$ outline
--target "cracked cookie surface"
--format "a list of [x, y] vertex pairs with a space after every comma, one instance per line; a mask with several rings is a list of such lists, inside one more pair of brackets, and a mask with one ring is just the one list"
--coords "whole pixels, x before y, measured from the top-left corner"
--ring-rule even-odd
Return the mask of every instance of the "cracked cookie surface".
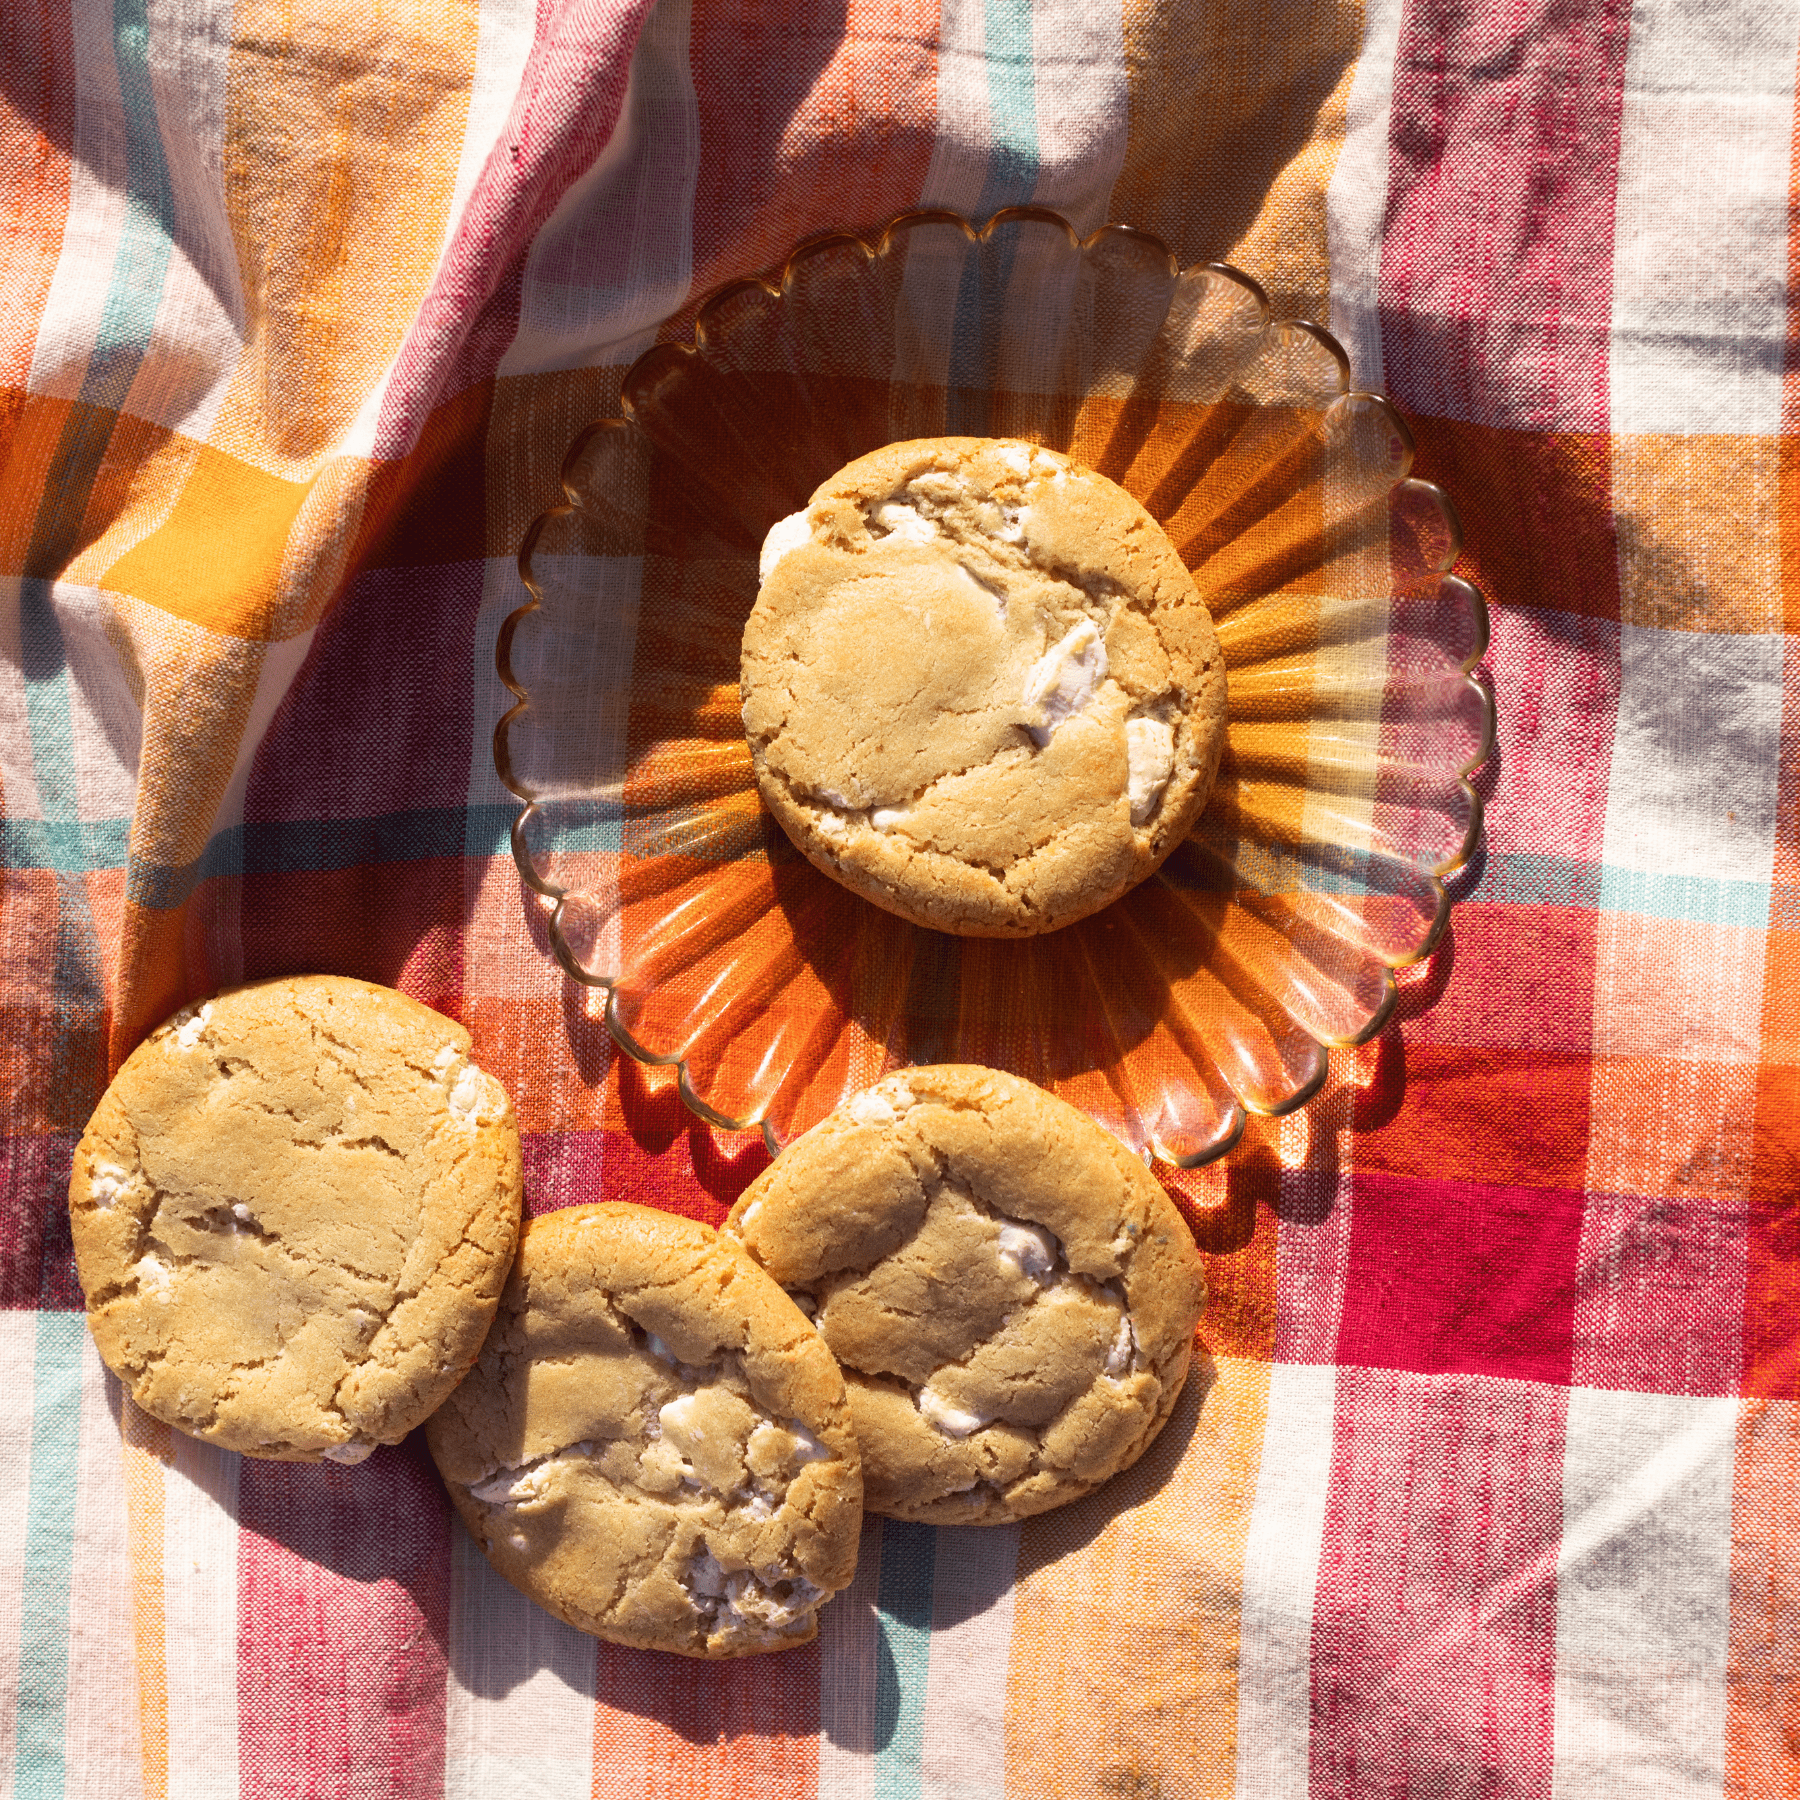
[[722, 1227], [809, 1312], [843, 1369], [862, 1458], [867, 1508], [904, 1519], [959, 1524], [1010, 1522], [1081, 1496], [1139, 1458], [1166, 1421], [1185, 1380], [1205, 1292], [1197, 1251], [1178, 1212], [1145, 1166], [1083, 1113], [1021, 1079], [975, 1066], [950, 1065], [907, 1070], [852, 1098], [788, 1148], [745, 1192]]
[[853, 1577], [861, 1513], [861, 1472], [841, 1372], [804, 1313], [734, 1244], [700, 1223], [627, 1203], [599, 1203], [548, 1214], [526, 1225], [500, 1313], [475, 1370], [427, 1426], [429, 1445], [464, 1522], [500, 1574], [571, 1626], [614, 1641], [706, 1658], [783, 1649], [815, 1637], [817, 1609]]
[[518, 1128], [506, 1090], [470, 1060], [471, 1037], [461, 1025], [392, 990], [346, 977], [306, 975], [250, 984], [179, 1012], [134, 1050], [101, 1100], [75, 1153], [70, 1186], [71, 1229], [91, 1329], [101, 1355], [146, 1411], [190, 1434], [251, 1455], [283, 1460], [356, 1462], [423, 1422], [473, 1363], [498, 1305], [518, 1232], [522, 1190]]
[[893, 444], [847, 465], [815, 492], [805, 511], [775, 525], [763, 546], [761, 590], [744, 631], [741, 667], [743, 718], [762, 798], [811, 862], [872, 901], [919, 924], [964, 935], [1031, 936], [1096, 912], [1154, 870], [1187, 833], [1210, 794], [1224, 737], [1226, 679], [1210, 616], [1172, 544], [1143, 506], [1109, 480], [1046, 449], [1010, 439], [940, 438]]

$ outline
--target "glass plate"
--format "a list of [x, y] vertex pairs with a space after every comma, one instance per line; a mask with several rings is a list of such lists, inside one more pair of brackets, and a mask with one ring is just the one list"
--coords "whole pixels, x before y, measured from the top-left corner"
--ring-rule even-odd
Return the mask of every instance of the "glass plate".
[[[530, 599], [505, 621], [496, 649], [500, 676], [517, 700], [494, 735], [500, 779], [525, 803], [511, 836], [520, 875], [547, 901], [552, 950], [571, 978], [599, 991], [615, 1042], [642, 1062], [677, 1066], [686, 1103], [720, 1128], [761, 1127], [771, 1150], [892, 1066], [956, 1059], [1016, 1071], [1077, 1103], [1142, 1153], [1189, 1168], [1229, 1151], [1249, 1115], [1291, 1112], [1324, 1085], [1328, 1049], [1376, 1034], [1395, 1000], [1394, 969], [1428, 955], [1448, 919], [1443, 879], [1472, 853], [1482, 811], [1468, 778], [1493, 745], [1493, 702], [1472, 672], [1488, 642], [1482, 596], [1451, 569], [1460, 532], [1443, 492], [1409, 476], [1413, 441], [1385, 398], [1351, 390], [1346, 355], [1316, 324], [1275, 322], [1256, 282], [1223, 264], [1181, 268], [1158, 238], [1112, 224], [1082, 240], [1059, 214], [1012, 207], [977, 229], [954, 213], [910, 212], [869, 239], [843, 232], [803, 245], [775, 275], [735, 282], [701, 308], [692, 343], [656, 346], [626, 376], [622, 410], [578, 436], [562, 468], [566, 500], [534, 521], [518, 557]], [[1087, 921], [1029, 940], [965, 939], [913, 927], [859, 899], [805, 862], [760, 805], [739, 717], [739, 648], [764, 532], [845, 462], [886, 442], [945, 433], [1020, 437], [1063, 451], [1124, 485], [1162, 523], [1212, 607], [1229, 675], [1229, 732], [1216, 789], [1194, 832], [1153, 878]]]

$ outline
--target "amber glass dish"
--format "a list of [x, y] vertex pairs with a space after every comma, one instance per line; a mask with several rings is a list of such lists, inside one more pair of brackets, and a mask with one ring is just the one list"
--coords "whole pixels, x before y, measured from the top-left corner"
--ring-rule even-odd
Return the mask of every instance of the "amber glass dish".
[[[957, 1059], [1005, 1068], [1054, 1089], [1149, 1155], [1192, 1168], [1231, 1149], [1251, 1113], [1284, 1114], [1318, 1093], [1331, 1047], [1367, 1040], [1389, 1015], [1396, 968], [1428, 955], [1447, 922], [1445, 878], [1473, 852], [1482, 810], [1468, 777], [1492, 749], [1493, 704], [1473, 671], [1488, 641], [1482, 597], [1454, 572], [1460, 532], [1443, 492], [1410, 476], [1412, 438], [1387, 400], [1351, 388], [1346, 355], [1321, 327], [1276, 321], [1254, 280], [1222, 264], [1181, 268], [1157, 238], [1112, 224], [1082, 240], [1058, 214], [1021, 207], [977, 227], [947, 212], [905, 214], [871, 237], [840, 233], [802, 246], [777, 273], [732, 284], [705, 304], [690, 343], [658, 345], [628, 373], [622, 411], [578, 435], [563, 465], [564, 502], [533, 522], [518, 558], [530, 599], [504, 622], [496, 660], [514, 704], [494, 737], [499, 776], [524, 804], [511, 838], [521, 876], [548, 904], [551, 947], [570, 977], [599, 991], [615, 1042], [642, 1062], [677, 1065], [686, 1101], [715, 1126], [762, 1129], [772, 1149], [892, 1066]], [[764, 532], [845, 462], [888, 441], [949, 433], [1022, 437], [1064, 452], [1124, 485], [1164, 525], [1215, 615], [1229, 675], [1229, 734], [1217, 787], [1195, 831], [1155, 876], [1089, 920], [1030, 940], [961, 939], [911, 926], [861, 900], [806, 863], [760, 804], [739, 716], [739, 645]]]

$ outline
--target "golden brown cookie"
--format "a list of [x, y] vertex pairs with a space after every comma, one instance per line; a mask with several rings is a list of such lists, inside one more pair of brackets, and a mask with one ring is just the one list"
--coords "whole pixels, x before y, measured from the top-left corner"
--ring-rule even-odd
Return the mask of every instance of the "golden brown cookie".
[[793, 1302], [732, 1243], [702, 1224], [632, 1204], [608, 1203], [559, 1211], [527, 1224], [500, 1314], [476, 1369], [427, 1426], [431, 1448], [462, 1518], [500, 1574], [575, 1628], [622, 1643], [712, 1658], [781, 1649], [813, 1638], [818, 1608], [855, 1573], [862, 1483], [842, 1377], [825, 1345]]
[[388, 988], [337, 976], [298, 976], [241, 987], [178, 1013], [135, 1050], [102, 1098], [75, 1153], [69, 1196], [77, 1266], [98, 1351], [146, 1411], [188, 1433], [248, 1454], [285, 1460], [357, 1462], [424, 1421], [472, 1365], [497, 1307], [518, 1232], [522, 1187], [518, 1127], [505, 1089], [469, 1060], [471, 1037], [461, 1025]]
[[788, 1148], [746, 1191], [723, 1226], [808, 1311], [846, 1374], [870, 1511], [935, 1523], [999, 1523], [1021, 1518], [1078, 1497], [1137, 1460], [1168, 1418], [1186, 1375], [1205, 1290], [1195, 1245], [1178, 1212], [1144, 1165], [1084, 1114], [1023, 1080], [983, 1068], [953, 1065], [905, 1070], [852, 1099]]
[[916, 923], [965, 935], [1015, 937], [1047, 931], [1101, 909], [1155, 869], [1188, 832], [1211, 791], [1225, 731], [1225, 673], [1210, 616], [1172, 544], [1143, 506], [1109, 480], [1043, 448], [1012, 440], [937, 438], [894, 444], [850, 463], [815, 492], [806, 510], [776, 524], [764, 545], [762, 586], [743, 635], [741, 674], [743, 718], [762, 797], [809, 860], [870, 900]]

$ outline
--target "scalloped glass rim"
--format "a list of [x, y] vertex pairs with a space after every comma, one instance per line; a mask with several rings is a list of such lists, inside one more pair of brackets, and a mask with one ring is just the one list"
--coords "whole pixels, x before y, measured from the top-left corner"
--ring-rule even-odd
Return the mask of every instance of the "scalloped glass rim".
[[[600, 439], [638, 432], [665, 455], [669, 450], [640, 415], [633, 388], [680, 362], [710, 353], [727, 334], [733, 305], [791, 298], [811, 263], [840, 252], [871, 265], [888, 256], [901, 235], [925, 226], [952, 226], [972, 245], [983, 246], [1006, 224], [1050, 225], [1083, 255], [1121, 247], [1165, 266], [1170, 295], [1195, 278], [1223, 284], [1254, 311], [1260, 343], [1278, 334], [1336, 371], [1315, 431], [1388, 434], [1385, 498], [1398, 513], [1416, 514], [1433, 541], [1419, 562], [1466, 611], [1466, 649], [1452, 664], [1475, 716], [1471, 743], [1453, 773], [1464, 813], [1460, 835], [1415, 869], [1431, 907], [1426, 927], [1400, 948], [1357, 947], [1379, 966], [1380, 986], [1363, 1018], [1346, 1030], [1320, 1030], [1285, 1015], [1319, 1052], [1305, 1076], [1281, 1094], [1246, 1092], [1226, 1081], [1230, 1097], [1207, 1141], [1178, 1149], [1152, 1128], [1141, 1134], [1143, 1149], [1156, 1160], [1190, 1170], [1224, 1155], [1239, 1142], [1251, 1113], [1279, 1118], [1314, 1099], [1327, 1079], [1330, 1049], [1366, 1042], [1384, 1029], [1398, 993], [1393, 971], [1431, 955], [1448, 922], [1451, 900], [1443, 881], [1467, 862], [1480, 838], [1484, 806], [1469, 778], [1490, 756], [1494, 740], [1493, 696], [1474, 673], [1488, 647], [1488, 612], [1479, 590], [1450, 571], [1460, 554], [1463, 533], [1444, 490], [1410, 475], [1414, 444], [1406, 423], [1383, 396], [1350, 388], [1348, 356], [1329, 332], [1312, 321], [1275, 321], [1261, 285], [1229, 264], [1207, 263], [1183, 269], [1159, 238], [1130, 226], [1109, 223], [1082, 239], [1062, 216], [1034, 206], [999, 211], [980, 227], [952, 212], [923, 208], [897, 216], [871, 237], [840, 231], [809, 239], [771, 274], [742, 278], [719, 289], [699, 308], [691, 343], [658, 345], [639, 359], [624, 381], [623, 418], [597, 420], [575, 436], [562, 464], [563, 503], [537, 516], [519, 547], [518, 568], [529, 597], [504, 620], [496, 644], [496, 671], [515, 701], [495, 727], [494, 764], [504, 786], [523, 803], [509, 833], [513, 857], [525, 886], [551, 902], [548, 924], [552, 954], [573, 982], [605, 992], [606, 1029], [620, 1049], [643, 1065], [676, 1069], [681, 1099], [695, 1115], [723, 1131], [760, 1130], [771, 1155], [781, 1143], [767, 1115], [775, 1090], [743, 1114], [723, 1110], [699, 1090], [684, 1051], [661, 1052], [641, 1041], [626, 1018], [624, 970], [601, 973], [583, 963], [565, 931], [566, 911], [579, 891], [540, 871], [529, 836], [547, 800], [514, 766], [511, 732], [531, 711], [531, 694], [513, 666], [516, 633], [547, 601], [532, 561], [547, 533], [578, 512], [594, 516], [596, 498], [579, 480]], [[1234, 674], [1230, 697], [1279, 722], [1291, 672], [1277, 656], [1256, 666], [1257, 679], [1243, 686]], [[1249, 912], [1267, 895], [1234, 886], [1231, 899]], [[1317, 795], [1331, 793], [1330, 754], [1319, 763]], [[1242, 612], [1283, 597], [1275, 590], [1250, 597]], [[1313, 652], [1327, 640], [1322, 614]], [[1312, 846], [1329, 862], [1333, 845]], [[1355, 629], [1350, 606], [1344, 630]]]

